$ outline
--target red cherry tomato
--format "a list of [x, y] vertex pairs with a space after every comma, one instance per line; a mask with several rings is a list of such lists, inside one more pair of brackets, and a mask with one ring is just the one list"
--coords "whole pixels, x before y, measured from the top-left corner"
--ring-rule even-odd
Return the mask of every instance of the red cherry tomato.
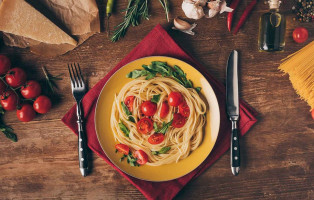
[[144, 118], [140, 119], [137, 123], [137, 129], [139, 133], [143, 134], [147, 134], [151, 131], [153, 130], [153, 121], [151, 119], [147, 118]]
[[31, 121], [35, 118], [36, 114], [34, 110], [32, 105], [28, 104], [23, 104], [21, 108], [17, 110], [17, 116], [19, 120], [23, 122], [27, 122]]
[[176, 92], [171, 92], [168, 97], [169, 106], [170, 105], [176, 107], [180, 105], [182, 103], [183, 99], [182, 95], [180, 94], [182, 93]]
[[144, 101], [141, 105], [141, 109], [142, 113], [146, 116], [153, 116], [156, 112], [157, 108], [157, 104], [154, 103], [150, 101]]
[[128, 108], [131, 113], [133, 110], [133, 105], [135, 97], [133, 96], [130, 96], [126, 97], [126, 98], [124, 102], [125, 104]]
[[46, 96], [42, 95], [40, 96], [34, 101], [33, 106], [34, 110], [38, 113], [43, 114], [47, 113], [51, 108], [52, 104], [50, 99]]
[[311, 112], [312, 118], [314, 121], [314, 108]]
[[302, 27], [300, 27], [296, 28], [293, 32], [293, 37], [294, 41], [298, 43], [302, 43], [306, 41], [308, 38], [308, 30], [306, 28]]
[[2, 95], [2, 93], [6, 91], [7, 87], [7, 86], [1, 79], [0, 81], [0, 95]]
[[173, 119], [172, 126], [176, 128], [180, 128], [184, 126], [186, 122], [186, 120], [181, 114], [177, 113], [176, 112], [173, 116]]
[[10, 68], [11, 66], [11, 62], [10, 62], [9, 58], [4, 55], [0, 55], [0, 75], [2, 75], [6, 73]]
[[182, 116], [187, 117], [189, 117], [190, 113], [190, 110], [185, 100], [184, 102], [182, 102], [179, 106], [179, 112]]
[[148, 138], [148, 142], [151, 144], [159, 144], [164, 141], [164, 135], [161, 133], [156, 133], [152, 135]]
[[10, 85], [12, 87], [18, 87], [22, 85], [26, 82], [27, 77], [25, 71], [23, 69], [19, 68], [12, 68], [12, 69], [8, 71], [6, 76], [5, 79], [8, 85]]
[[123, 155], [128, 155], [129, 154], [129, 150], [130, 150], [128, 146], [124, 144], [116, 144], [115, 147], [119, 152], [125, 154]]
[[35, 98], [39, 96], [41, 93], [41, 88], [40, 84], [36, 81], [32, 80], [29, 81], [28, 80], [24, 86], [22, 86], [21, 90], [21, 94], [24, 98], [29, 99]]
[[148, 159], [148, 157], [146, 153], [142, 150], [138, 150], [134, 153], [134, 157], [137, 158], [137, 163], [141, 165], [143, 165], [147, 163]]
[[17, 106], [18, 102], [18, 98], [19, 99], [15, 92], [11, 91], [13, 90], [7, 90], [9, 91], [5, 91], [1, 96], [1, 104], [3, 108], [4, 109], [8, 111], [15, 110]]
[[164, 101], [161, 106], [160, 117], [160, 118], [164, 118], [167, 117], [167, 116], [169, 112], [169, 106], [167, 101]]

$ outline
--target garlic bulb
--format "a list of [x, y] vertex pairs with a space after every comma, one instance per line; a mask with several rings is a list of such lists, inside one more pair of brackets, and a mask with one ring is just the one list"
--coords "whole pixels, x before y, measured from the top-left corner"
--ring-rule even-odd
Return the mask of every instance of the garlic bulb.
[[182, 32], [192, 35], [196, 34], [192, 31], [196, 26], [196, 25], [194, 22], [192, 25], [185, 21], [180, 19], [177, 16], [174, 20], [174, 27], [172, 27], [172, 29], [181, 31]]
[[190, 0], [184, 0], [182, 3], [182, 8], [185, 14], [188, 18], [194, 19], [198, 19], [202, 18], [205, 14], [204, 13], [203, 8], [195, 3], [190, 3]]

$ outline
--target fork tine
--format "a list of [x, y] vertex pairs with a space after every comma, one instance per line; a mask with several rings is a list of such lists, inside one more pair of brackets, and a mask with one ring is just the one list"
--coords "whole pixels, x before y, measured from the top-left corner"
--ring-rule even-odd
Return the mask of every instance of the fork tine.
[[68, 68], [71, 81], [71, 83], [74, 87], [75, 86], [74, 82], [70, 68], [69, 64], [68, 63]]
[[70, 64], [73, 77], [74, 83], [74, 87], [78, 87], [79, 86], [76, 73], [75, 74], [74, 68], [72, 63]]
[[82, 75], [79, 63], [77, 63], [79, 71], [79, 73], [81, 80], [82, 86], [84, 86], [85, 85], [83, 76]]
[[82, 80], [78, 72], [77, 66], [74, 62], [74, 67], [75, 69], [78, 82], [78, 84], [81, 88], [82, 86]]

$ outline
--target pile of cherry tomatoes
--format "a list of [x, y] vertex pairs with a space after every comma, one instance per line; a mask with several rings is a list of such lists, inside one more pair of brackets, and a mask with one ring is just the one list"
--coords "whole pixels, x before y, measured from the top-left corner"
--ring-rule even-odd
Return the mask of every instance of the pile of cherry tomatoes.
[[[160, 112], [160, 118], [164, 118], [168, 116], [170, 108], [170, 106], [177, 107], [178, 113], [174, 113], [172, 121], [171, 126], [175, 128], [182, 128], [185, 124], [190, 114], [190, 110], [185, 100], [180, 92], [171, 92], [168, 96], [168, 101], [163, 101], [161, 105]], [[147, 135], [154, 129], [153, 125], [153, 121], [150, 117], [154, 116], [157, 111], [157, 104], [149, 100], [143, 102], [140, 107], [140, 111], [145, 116], [137, 122], [137, 130], [139, 133]], [[153, 133], [148, 139], [149, 143], [154, 145], [159, 144], [164, 141], [165, 137], [163, 133]], [[147, 154], [142, 150], [136, 150], [133, 156], [138, 160], [136, 162], [141, 165], [145, 164], [148, 160]], [[125, 155], [129, 155], [130, 149], [127, 145], [123, 144], [117, 144], [115, 147], [119, 152]], [[133, 112], [133, 105], [135, 98], [134, 96], [127, 96], [124, 102], [128, 108], [130, 112]]]
[[42, 90], [40, 85], [37, 81], [33, 80], [27, 80], [27, 76], [24, 70], [17, 67], [11, 68], [11, 63], [8, 57], [1, 55], [0, 56], [0, 102], [3, 109], [7, 111], [11, 111], [16, 110], [18, 119], [23, 122], [28, 122], [34, 119], [36, 115], [36, 112], [42, 114], [47, 113], [50, 109], [52, 105], [51, 100], [47, 96], [41, 95]]

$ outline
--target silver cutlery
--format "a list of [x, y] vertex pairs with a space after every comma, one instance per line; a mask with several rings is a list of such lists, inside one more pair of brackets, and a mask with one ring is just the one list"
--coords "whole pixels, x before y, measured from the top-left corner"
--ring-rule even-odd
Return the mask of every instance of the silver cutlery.
[[88, 171], [87, 144], [87, 137], [84, 129], [83, 122], [83, 118], [84, 118], [82, 110], [82, 106], [81, 102], [87, 90], [82, 76], [80, 67], [78, 63], [77, 64], [73, 63], [75, 64], [68, 64], [69, 73], [71, 81], [71, 85], [72, 93], [77, 104], [77, 115], [78, 133], [79, 131], [78, 139], [78, 143], [79, 165], [81, 174], [85, 177], [87, 175]]
[[239, 100], [238, 77], [238, 53], [235, 49], [230, 53], [227, 65], [226, 82], [226, 103], [227, 113], [232, 123], [231, 142], [230, 153], [231, 169], [234, 176], [238, 175], [240, 168], [240, 155], [239, 136], [238, 131], [237, 124], [239, 117]]

